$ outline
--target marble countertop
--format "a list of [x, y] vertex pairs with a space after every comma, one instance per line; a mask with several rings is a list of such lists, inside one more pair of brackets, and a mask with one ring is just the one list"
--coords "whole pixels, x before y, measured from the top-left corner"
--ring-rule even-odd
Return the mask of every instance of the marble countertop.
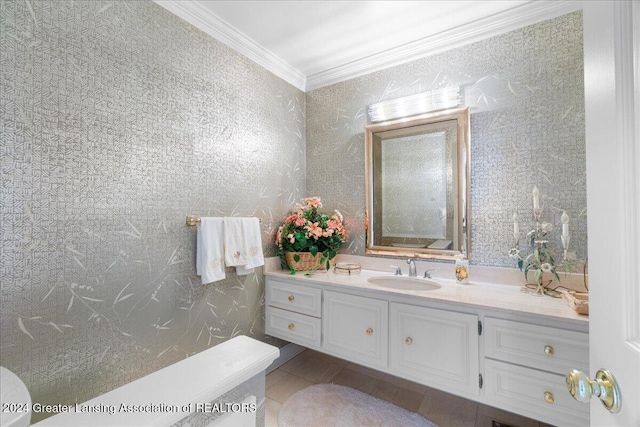
[[298, 280], [302, 283], [314, 283], [384, 294], [415, 297], [425, 300], [459, 304], [479, 308], [483, 308], [516, 313], [523, 313], [582, 324], [588, 324], [588, 316], [578, 314], [561, 298], [554, 298], [546, 296], [538, 297], [521, 292], [521, 286], [488, 283], [471, 281], [465, 285], [457, 284], [454, 280], [435, 277], [431, 280], [441, 285], [441, 289], [425, 291], [390, 289], [368, 283], [367, 278], [378, 276], [386, 276], [393, 277], [392, 273], [370, 270], [363, 270], [358, 274], [353, 275], [337, 274], [331, 271], [306, 274], [301, 271], [292, 276], [288, 270], [272, 270], [265, 272], [266, 276], [277, 278]]

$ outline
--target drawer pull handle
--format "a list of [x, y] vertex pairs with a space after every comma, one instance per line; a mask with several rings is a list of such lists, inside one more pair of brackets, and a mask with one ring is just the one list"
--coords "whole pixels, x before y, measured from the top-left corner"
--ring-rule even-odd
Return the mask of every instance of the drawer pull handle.
[[549, 356], [555, 355], [554, 354], [554, 349], [553, 347], [549, 345], [545, 345], [544, 350], [545, 354]]
[[288, 301], [291, 302], [293, 302], [295, 298], [294, 295], [289, 295], [288, 297]]
[[545, 401], [549, 403], [553, 403], [554, 401], [554, 397], [552, 393], [548, 391], [545, 391], [544, 393], [544, 397]]
[[368, 328], [366, 331], [366, 333], [369, 337], [370, 336], [373, 334], [373, 330], [372, 328]]
[[289, 331], [290, 330], [293, 330], [295, 327], [294, 323], [290, 323], [288, 326]]
[[411, 337], [407, 337], [405, 340], [405, 344], [407, 345], [411, 345], [413, 341]]

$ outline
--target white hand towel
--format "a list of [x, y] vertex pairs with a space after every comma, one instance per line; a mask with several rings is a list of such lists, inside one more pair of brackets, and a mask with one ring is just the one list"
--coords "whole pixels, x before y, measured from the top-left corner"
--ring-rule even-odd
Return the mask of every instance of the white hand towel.
[[201, 276], [202, 283], [209, 283], [220, 280], [225, 279], [224, 250], [224, 225], [223, 218], [206, 217], [202, 217], [198, 226], [197, 237], [197, 241], [196, 264], [197, 274]]
[[244, 266], [247, 261], [243, 229], [243, 223], [242, 218], [234, 217], [224, 217], [224, 246], [225, 262], [227, 266]]
[[261, 232], [258, 218], [248, 218], [224, 217], [225, 231], [225, 261], [228, 266], [235, 266], [237, 275], [244, 275], [252, 273], [255, 267], [264, 265], [264, 258], [262, 249]]
[[264, 265], [264, 259], [262, 247], [260, 223], [258, 218], [253, 217], [251, 218], [243, 218], [242, 224], [243, 228], [244, 240], [247, 253], [246, 258], [246, 262], [243, 268], [250, 269]]

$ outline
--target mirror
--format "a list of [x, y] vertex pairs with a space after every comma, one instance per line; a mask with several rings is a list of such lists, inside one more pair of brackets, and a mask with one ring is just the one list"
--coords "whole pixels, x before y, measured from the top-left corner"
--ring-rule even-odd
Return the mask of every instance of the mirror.
[[469, 107], [463, 107], [367, 125], [365, 129], [366, 221], [366, 254], [452, 260], [457, 255], [461, 254], [468, 259], [470, 243], [469, 222], [470, 173], [469, 134], [470, 124]]

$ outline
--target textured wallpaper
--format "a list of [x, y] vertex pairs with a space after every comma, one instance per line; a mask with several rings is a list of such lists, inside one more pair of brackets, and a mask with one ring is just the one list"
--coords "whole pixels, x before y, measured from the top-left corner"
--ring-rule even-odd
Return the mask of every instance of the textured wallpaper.
[[150, 1], [73, 1], [3, 0], [0, 4], [0, 89], [2, 260], [0, 364], [23, 378], [35, 402], [46, 404], [82, 402], [242, 333], [264, 341], [264, 286], [261, 274], [238, 276], [229, 268], [226, 280], [204, 285], [195, 274], [196, 228], [185, 226], [185, 215], [261, 217], [265, 256], [274, 256], [274, 231], [305, 190], [304, 93]]
[[307, 93], [307, 191], [344, 211], [350, 236], [347, 253], [364, 255], [364, 127], [367, 122], [367, 105], [449, 86], [461, 86], [465, 104], [471, 107], [471, 262], [480, 265], [512, 267], [516, 264], [507, 253], [513, 247], [512, 216], [516, 211], [520, 218], [520, 228], [524, 235], [534, 226], [531, 195], [534, 185], [539, 188], [544, 209], [543, 220], [555, 226], [550, 243], [561, 249], [561, 215], [564, 210], [570, 216], [571, 248], [579, 259], [586, 259], [586, 205], [582, 23], [582, 12], [577, 12], [476, 43], [316, 90]]

